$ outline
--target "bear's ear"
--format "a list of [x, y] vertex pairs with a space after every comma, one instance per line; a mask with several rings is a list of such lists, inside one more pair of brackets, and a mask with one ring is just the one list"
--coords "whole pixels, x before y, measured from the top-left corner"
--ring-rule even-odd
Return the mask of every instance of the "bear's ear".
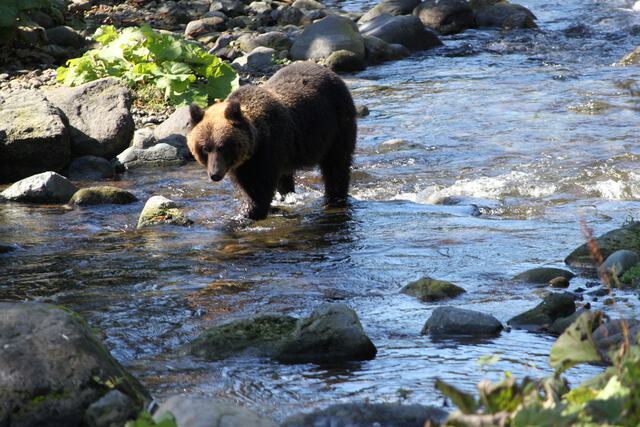
[[242, 114], [240, 104], [238, 100], [232, 100], [227, 102], [224, 114], [226, 119], [237, 122], [242, 120]]
[[191, 123], [190, 123], [192, 127], [199, 123], [202, 120], [204, 116], [204, 110], [196, 104], [191, 103], [189, 107], [190, 117]]

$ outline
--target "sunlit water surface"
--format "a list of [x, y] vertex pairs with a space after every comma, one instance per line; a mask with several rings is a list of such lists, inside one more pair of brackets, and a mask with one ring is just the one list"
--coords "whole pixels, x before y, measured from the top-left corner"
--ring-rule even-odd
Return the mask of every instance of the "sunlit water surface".
[[[537, 14], [540, 31], [470, 31], [444, 39], [445, 47], [345, 76], [357, 103], [367, 105], [372, 114], [360, 120], [350, 209], [324, 210], [318, 172], [304, 172], [298, 179], [298, 193], [278, 205], [282, 212], [252, 226], [240, 226], [233, 216], [237, 206], [230, 183], [212, 185], [198, 166], [130, 173], [112, 184], [133, 191], [142, 202], [127, 206], [78, 209], [0, 204], [0, 241], [19, 245], [19, 250], [0, 256], [0, 300], [33, 300], [68, 305], [102, 331], [109, 350], [159, 398], [176, 393], [229, 398], [281, 419], [295, 412], [350, 400], [398, 401], [400, 388], [409, 390], [408, 402], [441, 405], [443, 400], [433, 385], [437, 376], [471, 392], [481, 378], [497, 380], [508, 370], [519, 377], [547, 375], [551, 337], [516, 331], [506, 332], [494, 339], [467, 341], [435, 341], [419, 333], [434, 307], [444, 304], [484, 311], [504, 321], [540, 302], [540, 288], [510, 282], [512, 275], [534, 266], [562, 266], [562, 259], [581, 242], [580, 219], [599, 233], [618, 227], [630, 217], [637, 218], [640, 193], [639, 95], [638, 68], [611, 65], [640, 43], [640, 15], [625, 1], [533, 0], [522, 2]], [[340, 301], [352, 305], [379, 351], [375, 360], [339, 366], [283, 365], [264, 359], [242, 357], [211, 363], [178, 356], [176, 349], [210, 325], [263, 312], [281, 312], [304, 316], [320, 302]], [[195, 224], [192, 228], [164, 227], [136, 231], [135, 225], [144, 200], [157, 193], [181, 202]], [[468, 290], [462, 297], [429, 305], [398, 292], [404, 284], [425, 275], [452, 281]], [[637, 295], [619, 292], [614, 316], [637, 313]], [[596, 366], [570, 370], [573, 384], [598, 372]], [[497, 364], [481, 367], [476, 361], [487, 353], [501, 356]], [[356, 0], [341, 3], [347, 10], [365, 10], [372, 4]], [[390, 150], [380, 143], [393, 137], [408, 141]], [[570, 288], [584, 286], [587, 278], [577, 278]]]

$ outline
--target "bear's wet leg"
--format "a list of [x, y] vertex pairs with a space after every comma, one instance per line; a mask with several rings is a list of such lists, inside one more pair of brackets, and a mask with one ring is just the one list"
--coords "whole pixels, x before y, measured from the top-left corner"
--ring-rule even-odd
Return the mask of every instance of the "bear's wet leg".
[[324, 182], [325, 190], [325, 197], [328, 203], [334, 205], [338, 205], [344, 203], [348, 196], [350, 177], [351, 157], [351, 153], [341, 153], [337, 156], [333, 155], [330, 152], [321, 163], [320, 167]]
[[251, 185], [244, 185], [240, 182], [241, 187], [245, 194], [243, 198], [242, 211], [243, 216], [255, 220], [260, 220], [266, 218], [269, 212], [272, 200], [275, 194], [275, 184], [271, 184], [272, 180], [268, 179], [260, 183], [254, 183]]
[[283, 199], [289, 193], [295, 192], [294, 178], [292, 174], [290, 175], [282, 175], [279, 180], [277, 187], [278, 192]]

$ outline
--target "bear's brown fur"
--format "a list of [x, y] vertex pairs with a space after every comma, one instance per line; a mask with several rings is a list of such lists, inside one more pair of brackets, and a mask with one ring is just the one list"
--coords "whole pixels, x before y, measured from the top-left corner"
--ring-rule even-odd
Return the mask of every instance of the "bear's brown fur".
[[207, 167], [209, 176], [214, 181], [219, 181], [228, 173], [243, 197], [243, 214], [252, 219], [262, 219], [266, 217], [276, 190], [282, 195], [294, 191], [294, 172], [300, 169], [319, 165], [323, 177], [327, 202], [332, 203], [344, 201], [348, 194], [352, 157], [356, 141], [356, 113], [352, 98], [344, 82], [332, 71], [310, 62], [300, 62], [281, 69], [262, 86], [247, 85], [236, 90], [223, 102], [217, 102], [205, 111], [194, 105], [190, 108], [193, 127], [187, 138], [189, 149], [199, 163]]

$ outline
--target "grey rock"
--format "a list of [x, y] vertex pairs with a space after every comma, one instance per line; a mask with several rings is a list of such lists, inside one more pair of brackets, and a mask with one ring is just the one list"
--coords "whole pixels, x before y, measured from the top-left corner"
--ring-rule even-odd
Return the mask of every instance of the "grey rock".
[[315, 0], [295, 0], [292, 5], [292, 7], [304, 10], [314, 10], [325, 9], [325, 6], [321, 3]]
[[362, 34], [376, 37], [390, 44], [399, 44], [405, 47], [411, 51], [419, 51], [443, 45], [436, 34], [425, 27], [417, 16], [394, 16], [386, 14], [376, 17], [360, 26], [360, 30]]
[[631, 52], [627, 54], [616, 63], [617, 65], [626, 66], [631, 65], [635, 65], [640, 63], [640, 47], [638, 47]]
[[337, 72], [350, 72], [363, 70], [366, 66], [364, 60], [352, 52], [345, 50], [340, 50], [334, 52], [329, 55], [324, 62], [324, 65]]
[[185, 144], [178, 142], [171, 142], [169, 143], [159, 143], [147, 149], [141, 149], [130, 147], [117, 156], [113, 161], [115, 168], [120, 171], [141, 168], [152, 168], [182, 165], [186, 163], [190, 158], [190, 154]]
[[637, 344], [640, 331], [640, 321], [632, 318], [618, 319], [611, 320], [598, 326], [592, 335], [593, 340], [602, 355], [606, 356], [608, 352], [619, 349], [625, 340], [625, 332], [628, 337], [630, 344]]
[[601, 269], [605, 272], [619, 276], [623, 275], [629, 269], [640, 263], [640, 257], [637, 252], [629, 250], [618, 250], [609, 255], [603, 263]]
[[291, 41], [286, 33], [279, 31], [271, 31], [266, 33], [257, 35], [251, 34], [244, 34], [238, 38], [239, 48], [246, 52], [250, 52], [258, 47], [266, 47], [274, 49], [277, 51], [287, 50], [291, 48]]
[[4, 254], [7, 253], [12, 252], [18, 249], [19, 248], [15, 245], [10, 244], [0, 243], [0, 254]]
[[401, 59], [410, 55], [410, 53], [408, 49], [402, 45], [398, 44], [390, 44], [374, 36], [365, 35], [363, 37], [366, 50], [366, 55], [365, 59], [368, 64], [377, 64], [383, 62]]
[[45, 172], [26, 178], [15, 183], [1, 193], [2, 197], [11, 201], [31, 203], [66, 203], [77, 190], [77, 187], [64, 177], [54, 172]]
[[282, 6], [276, 10], [275, 19], [279, 25], [292, 25], [296, 26], [300, 25], [304, 17], [304, 12], [298, 8], [294, 8], [290, 6]]
[[365, 333], [356, 313], [346, 305], [334, 303], [335, 304], [324, 304], [313, 311], [309, 317], [298, 321], [296, 328], [291, 337], [287, 338], [280, 347], [275, 357], [278, 360], [289, 363], [332, 363], [345, 361], [368, 360], [375, 357], [377, 349]]
[[339, 50], [346, 50], [352, 52], [360, 59], [364, 59], [365, 49], [363, 39], [353, 21], [347, 18], [332, 15], [315, 22], [304, 29], [294, 42], [291, 48], [290, 54], [293, 59], [298, 60], [326, 58], [332, 53]]
[[72, 28], [67, 26], [58, 26], [53, 28], [48, 29], [46, 32], [49, 42], [63, 47], [68, 47], [79, 48], [83, 46], [85, 42], [84, 37], [78, 32]]
[[72, 197], [69, 202], [69, 204], [82, 206], [87, 205], [112, 204], [128, 204], [137, 201], [137, 198], [130, 192], [116, 187], [106, 186], [100, 186], [98, 187], [89, 187], [78, 190]]
[[466, 0], [426, 0], [421, 3], [414, 9], [413, 14], [419, 18], [425, 26], [441, 34], [453, 34], [475, 26], [475, 17], [472, 9]]
[[69, 10], [73, 12], [81, 12], [88, 11], [94, 5], [95, 1], [96, 0], [71, 0], [71, 4], [69, 6]]
[[547, 331], [557, 319], [567, 317], [571, 315], [576, 311], [575, 298], [572, 294], [566, 292], [564, 293], [552, 293], [545, 297], [541, 303], [532, 309], [514, 317], [506, 322], [514, 328], [537, 332]]
[[254, 70], [264, 70], [273, 66], [273, 59], [276, 52], [274, 49], [265, 47], [257, 47], [249, 53], [233, 61], [233, 63]]
[[[614, 252], [622, 249], [631, 250], [640, 253], [640, 222], [634, 222], [624, 227], [610, 231], [600, 236], [595, 240], [602, 255], [605, 259]], [[595, 268], [587, 244], [585, 243], [576, 249], [565, 259], [565, 263], [573, 267], [588, 268]]]
[[325, 409], [306, 414], [295, 415], [282, 422], [281, 427], [416, 427], [422, 427], [426, 425], [443, 425], [447, 417], [447, 412], [436, 407], [417, 405], [405, 405], [385, 403], [378, 404], [357, 402], [333, 405]]
[[127, 420], [133, 419], [137, 416], [138, 408], [133, 400], [123, 393], [118, 390], [111, 390], [102, 397], [88, 407], [84, 416], [84, 421], [88, 427], [120, 427], [124, 425]]
[[135, 130], [131, 147], [140, 149], [144, 149], [149, 148], [156, 144], [156, 139], [154, 136], [154, 128], [146, 127]]
[[420, 0], [383, 0], [366, 13], [359, 19], [358, 23], [362, 24], [371, 20], [381, 15], [406, 15], [411, 14], [414, 9], [419, 4]]
[[18, 47], [27, 48], [44, 46], [48, 44], [48, 40], [46, 30], [39, 25], [33, 22], [26, 22], [17, 26], [15, 33], [15, 42]]
[[573, 273], [564, 269], [545, 267], [541, 267], [537, 268], [534, 268], [518, 274], [512, 280], [516, 282], [520, 282], [538, 284], [548, 284], [553, 279], [557, 277], [563, 277], [570, 280], [574, 277]]
[[57, 23], [57, 19], [49, 13], [47, 13], [41, 10], [35, 10], [31, 9], [29, 12], [29, 16], [33, 22], [46, 29], [54, 27]]
[[499, 334], [503, 327], [500, 321], [493, 316], [475, 311], [446, 306], [436, 308], [423, 327], [421, 334], [424, 335], [428, 334], [432, 336], [454, 336], [458, 335], [471, 336], [494, 335]]
[[72, 88], [65, 87], [49, 90], [44, 94], [52, 103], [63, 111], [69, 121], [71, 133], [71, 149], [74, 157], [92, 155], [111, 159], [127, 147], [132, 139], [135, 127], [131, 112], [132, 94], [119, 80], [112, 78], [104, 78]]
[[138, 220], [137, 228], [163, 224], [185, 226], [189, 226], [194, 223], [177, 207], [175, 202], [162, 196], [153, 196], [147, 200]]
[[585, 312], [584, 308], [576, 311], [571, 315], [566, 317], [562, 317], [555, 320], [549, 329], [549, 332], [554, 335], [561, 335], [581, 314]]
[[101, 157], [93, 156], [83, 156], [73, 160], [68, 166], [66, 176], [72, 180], [90, 180], [94, 181], [113, 178], [115, 174], [115, 170], [111, 162]]
[[189, 22], [185, 30], [185, 38], [197, 38], [204, 35], [216, 32], [225, 30], [226, 28], [225, 20], [223, 18], [216, 16], [212, 17], [204, 18]]
[[245, 14], [246, 10], [243, 2], [238, 0], [214, 0], [211, 4], [209, 11], [218, 11], [222, 12], [226, 15], [232, 17], [236, 17]]
[[184, 396], [172, 396], [163, 403], [159, 407], [154, 415], [154, 421], [159, 422], [162, 418], [168, 412], [174, 416], [179, 427], [271, 427], [277, 427], [276, 423], [266, 417], [244, 408], [231, 403], [209, 399], [200, 399]]
[[252, 1], [248, 6], [248, 10], [256, 14], [263, 14], [271, 12], [272, 8], [270, 4], [264, 1]]
[[490, 28], [494, 27], [506, 29], [511, 29], [520, 28], [524, 29], [529, 28], [537, 28], [535, 21], [536, 17], [531, 11], [522, 5], [505, 2], [497, 2], [482, 0], [477, 1], [470, 1], [470, 5], [474, 11], [476, 23], [479, 28]]
[[82, 425], [83, 418], [89, 406], [107, 394], [109, 390], [108, 384], [131, 399], [135, 412], [141, 411], [150, 398], [146, 391], [109, 353], [98, 341], [85, 321], [76, 314], [64, 308], [38, 303], [22, 303], [0, 302], [0, 364], [2, 372], [11, 375], [0, 375], [0, 426], [31, 426], [74, 427]]
[[156, 127], [153, 133], [155, 140], [159, 143], [167, 143], [178, 146], [181, 144], [186, 144], [186, 137], [191, 128], [191, 119], [188, 105], [177, 109], [162, 123]]
[[356, 115], [358, 118], [362, 118], [368, 116], [370, 113], [369, 108], [365, 105], [356, 105]]
[[11, 93], [0, 93], [0, 156], [0, 182], [14, 181], [37, 173], [49, 170], [60, 170], [66, 166], [70, 159], [70, 140], [66, 118], [62, 112], [48, 101], [40, 92], [33, 90], [18, 90]]

